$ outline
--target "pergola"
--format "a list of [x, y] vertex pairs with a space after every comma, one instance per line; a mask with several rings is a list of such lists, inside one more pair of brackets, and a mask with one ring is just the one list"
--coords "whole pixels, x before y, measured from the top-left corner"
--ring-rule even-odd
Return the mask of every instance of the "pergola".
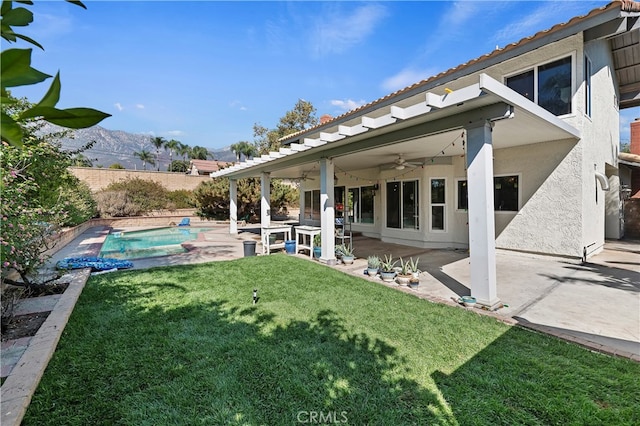
[[579, 131], [547, 111], [486, 74], [479, 74], [465, 79], [464, 87], [409, 90], [401, 96], [393, 95], [308, 130], [286, 137], [280, 150], [212, 173], [212, 177], [226, 176], [230, 178], [230, 233], [237, 233], [237, 179], [260, 176], [261, 180], [261, 226], [266, 229], [270, 224], [270, 179], [302, 176], [319, 162], [322, 251], [321, 262], [334, 261], [335, 240], [334, 177], [336, 169], [351, 172], [388, 163], [399, 152], [408, 160], [424, 160], [438, 156], [443, 147], [463, 131], [466, 135], [466, 145], [448, 146], [446, 156], [466, 155], [468, 186], [468, 211], [471, 276], [471, 293], [481, 304], [492, 307], [499, 303], [496, 290], [495, 232], [493, 192], [493, 149], [560, 140], [580, 140]]

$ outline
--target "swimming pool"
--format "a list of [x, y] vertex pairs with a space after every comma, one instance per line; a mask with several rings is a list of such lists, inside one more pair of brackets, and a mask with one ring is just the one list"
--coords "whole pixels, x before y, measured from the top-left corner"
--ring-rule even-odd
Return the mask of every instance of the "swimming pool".
[[191, 228], [183, 227], [179, 228], [171, 227], [166, 228], [159, 228], [148, 230], [125, 232], [113, 232], [108, 235], [103, 244], [99, 256], [118, 259], [134, 259], [163, 256], [182, 253], [188, 251], [180, 244], [190, 241], [196, 241], [201, 233], [210, 230], [209, 228]]

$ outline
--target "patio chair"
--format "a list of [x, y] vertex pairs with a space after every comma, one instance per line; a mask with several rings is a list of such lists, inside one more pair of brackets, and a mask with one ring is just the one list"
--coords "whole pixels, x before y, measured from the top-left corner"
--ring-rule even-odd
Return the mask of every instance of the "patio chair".
[[181, 222], [176, 226], [190, 226], [190, 218], [186, 218], [186, 217], [181, 220]]

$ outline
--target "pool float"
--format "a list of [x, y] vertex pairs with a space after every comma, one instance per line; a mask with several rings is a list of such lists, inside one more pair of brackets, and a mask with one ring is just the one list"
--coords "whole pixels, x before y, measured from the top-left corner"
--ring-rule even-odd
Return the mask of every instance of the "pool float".
[[56, 267], [59, 269], [77, 269], [90, 268], [94, 271], [102, 271], [116, 269], [125, 269], [133, 267], [133, 263], [131, 261], [108, 258], [96, 257], [79, 257], [75, 258], [65, 258], [57, 262]]

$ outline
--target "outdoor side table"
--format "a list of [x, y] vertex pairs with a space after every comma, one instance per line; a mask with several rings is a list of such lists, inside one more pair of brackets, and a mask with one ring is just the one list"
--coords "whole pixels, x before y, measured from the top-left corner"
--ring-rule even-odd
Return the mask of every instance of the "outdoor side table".
[[[261, 227], [262, 247], [262, 254], [270, 254], [271, 250], [276, 249], [280, 249], [285, 248], [285, 243], [287, 240], [291, 240], [291, 225], [273, 225], [273, 224], [266, 227]], [[270, 244], [270, 235], [280, 233], [284, 234], [284, 237], [281, 243]]]
[[294, 227], [296, 236], [296, 254], [301, 249], [305, 250], [309, 250], [309, 254], [312, 259], [313, 255], [313, 240], [315, 236], [321, 234], [321, 228], [311, 226], [303, 225]]

